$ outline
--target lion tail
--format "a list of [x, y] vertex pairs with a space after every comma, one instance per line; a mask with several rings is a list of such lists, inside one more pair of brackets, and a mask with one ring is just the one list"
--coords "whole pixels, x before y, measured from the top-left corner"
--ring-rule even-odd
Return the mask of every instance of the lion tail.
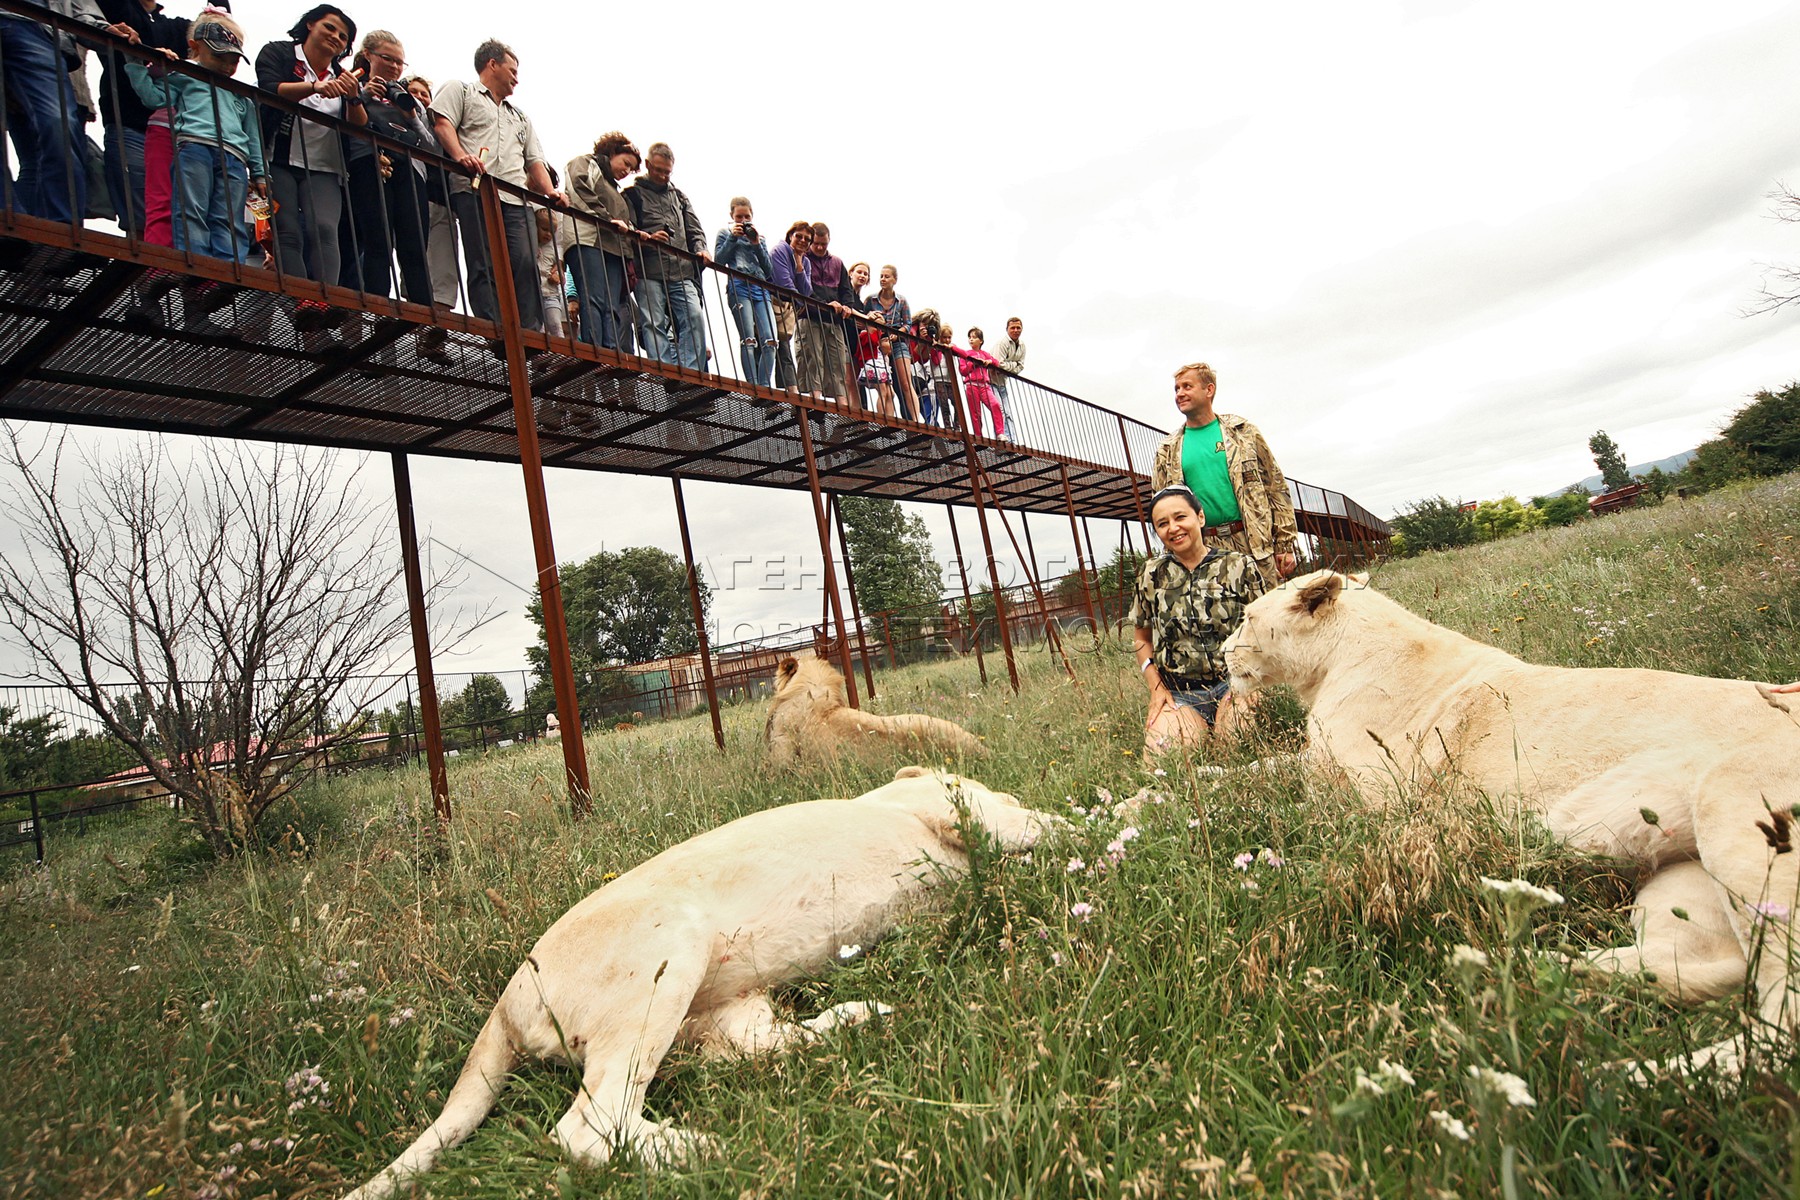
[[985, 756], [988, 752], [985, 744], [954, 722], [922, 714], [880, 715], [845, 709], [844, 713], [853, 714], [857, 732], [897, 740], [911, 740], [974, 756]]
[[463, 1142], [486, 1117], [506, 1085], [508, 1075], [520, 1062], [497, 1006], [482, 1029], [439, 1117], [390, 1165], [358, 1189], [348, 1194], [343, 1200], [379, 1200], [392, 1194], [404, 1181], [432, 1170], [442, 1153]]

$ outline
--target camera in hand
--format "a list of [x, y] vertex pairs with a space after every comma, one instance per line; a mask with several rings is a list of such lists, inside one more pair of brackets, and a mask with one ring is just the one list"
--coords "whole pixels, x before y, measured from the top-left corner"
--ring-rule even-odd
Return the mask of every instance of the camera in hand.
[[755, 240], [759, 237], [757, 231], [752, 223], [746, 221], [740, 223], [740, 237], [750, 240]]

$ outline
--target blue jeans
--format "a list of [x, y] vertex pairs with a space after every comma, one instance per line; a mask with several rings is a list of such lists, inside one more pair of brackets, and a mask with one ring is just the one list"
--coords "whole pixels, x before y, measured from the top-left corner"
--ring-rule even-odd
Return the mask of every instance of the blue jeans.
[[141, 238], [145, 225], [145, 194], [146, 190], [145, 137], [143, 131], [114, 123], [106, 127], [104, 140], [105, 172], [108, 193], [121, 227]]
[[645, 278], [638, 283], [639, 333], [645, 356], [690, 370], [704, 372], [706, 351], [703, 314], [696, 285], [692, 280], [660, 280]]
[[1229, 691], [1229, 679], [1195, 689], [1183, 689], [1170, 686], [1171, 698], [1176, 706], [1196, 710], [1209, 727], [1215, 723], [1218, 707]]
[[245, 164], [218, 146], [183, 141], [177, 148], [173, 203], [173, 242], [175, 250], [191, 250], [227, 261], [247, 262], [253, 241], [247, 234], [242, 221], [249, 181]]
[[741, 339], [740, 353], [745, 379], [769, 387], [773, 374], [776, 345], [772, 310], [767, 292], [733, 280], [727, 288], [727, 299]]
[[576, 286], [581, 338], [594, 347], [634, 353], [625, 259], [594, 246], [575, 245], [566, 250], [565, 263]]
[[11, 207], [18, 212], [54, 221], [78, 223], [85, 217], [87, 192], [85, 168], [75, 140], [80, 135], [66, 65], [53, 39], [40, 24], [11, 14], [0, 14], [0, 71], [4, 74], [6, 102], [17, 112], [9, 113], [8, 129], [19, 160], [18, 177], [12, 184]]

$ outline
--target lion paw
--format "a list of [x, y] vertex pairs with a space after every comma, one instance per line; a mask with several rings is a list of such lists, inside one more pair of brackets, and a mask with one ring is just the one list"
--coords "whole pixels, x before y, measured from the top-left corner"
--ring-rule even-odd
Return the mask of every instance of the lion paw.
[[1640, 1085], [1648, 1085], [1660, 1078], [1714, 1074], [1722, 1078], [1736, 1077], [1742, 1073], [1744, 1063], [1743, 1048], [1740, 1039], [1727, 1039], [1688, 1054], [1661, 1060], [1624, 1060], [1608, 1065], [1619, 1070], [1631, 1081]]
[[632, 1147], [639, 1158], [649, 1167], [673, 1166], [695, 1162], [704, 1157], [717, 1156], [721, 1147], [717, 1139], [709, 1135], [676, 1127], [668, 1120], [647, 1124], [633, 1140]]
[[859, 1002], [841, 1003], [825, 1010], [815, 1017], [801, 1023], [815, 1033], [822, 1034], [836, 1028], [861, 1024], [876, 1016], [887, 1016], [895, 1010], [890, 1006], [879, 1002]]

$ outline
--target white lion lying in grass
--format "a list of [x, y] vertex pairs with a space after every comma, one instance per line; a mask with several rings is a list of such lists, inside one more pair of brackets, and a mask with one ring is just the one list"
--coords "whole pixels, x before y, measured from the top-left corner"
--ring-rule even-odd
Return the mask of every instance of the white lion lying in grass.
[[932, 888], [967, 871], [964, 827], [980, 827], [1005, 851], [1028, 849], [1056, 819], [1021, 807], [1015, 798], [957, 776], [906, 766], [891, 783], [853, 800], [831, 799], [792, 804], [752, 814], [672, 847], [583, 899], [546, 930], [502, 992], [437, 1120], [391, 1164], [348, 1199], [373, 1200], [432, 1168], [443, 1151], [464, 1141], [489, 1112], [514, 1067], [526, 1057], [566, 1060], [582, 1070], [581, 1090], [556, 1129], [561, 1146], [578, 1162], [598, 1164], [623, 1147], [652, 1165], [682, 1157], [701, 1136], [645, 1117], [645, 1092], [669, 1048], [680, 1042], [720, 1056], [748, 1054], [802, 1042], [834, 1026], [858, 1022], [884, 1007], [849, 1002], [800, 1025], [777, 1019], [768, 989], [823, 972], [844, 945], [869, 945], [890, 929]]
[[979, 756], [987, 754], [981, 741], [953, 722], [921, 714], [882, 715], [849, 708], [843, 675], [827, 663], [816, 658], [801, 660], [788, 656], [777, 667], [776, 688], [765, 724], [765, 736], [772, 760], [789, 765], [804, 757], [829, 760], [843, 750], [856, 751], [874, 745], [885, 749], [902, 745]]
[[[1638, 894], [1636, 945], [1586, 956], [1597, 970], [1653, 972], [1659, 983], [1684, 1000], [1714, 997], [1744, 987], [1753, 960], [1762, 1017], [1792, 1032], [1800, 1022], [1790, 929], [1800, 868], [1790, 837], [1791, 809], [1800, 799], [1800, 724], [1787, 701], [1765, 685], [1646, 670], [1556, 668], [1534, 665], [1419, 618], [1367, 586], [1367, 578], [1320, 571], [1291, 581], [1249, 605], [1244, 623], [1224, 646], [1235, 693], [1286, 683], [1310, 709], [1308, 757], [1334, 761], [1368, 787], [1427, 782], [1457, 771], [1496, 798], [1512, 794], [1542, 813], [1551, 831], [1583, 850], [1635, 860], [1651, 873]], [[1712, 1062], [1731, 1072], [1741, 1067], [1741, 1044], [1729, 1039], [1668, 1065], [1685, 1068]]]

